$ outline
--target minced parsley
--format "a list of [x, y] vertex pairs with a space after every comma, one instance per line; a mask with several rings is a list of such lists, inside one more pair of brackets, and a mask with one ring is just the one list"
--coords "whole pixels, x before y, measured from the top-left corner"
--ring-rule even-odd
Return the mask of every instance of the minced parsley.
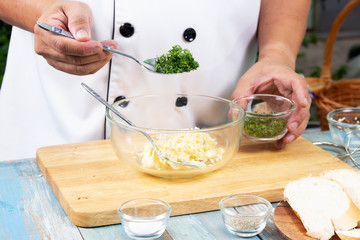
[[168, 52], [168, 53], [162, 55], [156, 59], [155, 64], [155, 70], [156, 72], [160, 72], [168, 74], [175, 73], [189, 72], [198, 68], [199, 67], [199, 63], [194, 59], [192, 55], [188, 49], [183, 49], [178, 45], [174, 45]]
[[244, 120], [244, 133], [250, 136], [260, 138], [271, 138], [276, 136], [280, 134], [286, 127], [287, 121], [282, 118], [268, 118], [254, 117], [250, 117], [246, 116]]

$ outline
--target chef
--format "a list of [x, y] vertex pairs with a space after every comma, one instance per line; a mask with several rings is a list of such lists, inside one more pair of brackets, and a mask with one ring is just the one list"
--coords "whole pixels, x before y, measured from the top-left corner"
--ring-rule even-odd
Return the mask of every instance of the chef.
[[[0, 2], [0, 18], [13, 26], [5, 74], [0, 94], [0, 161], [34, 157], [37, 148], [52, 145], [81, 142], [107, 138], [107, 127], [105, 121], [105, 107], [100, 104], [81, 87], [81, 81], [90, 86], [110, 103], [120, 99], [143, 94], [164, 92], [185, 93], [199, 93], [231, 99], [254, 93], [274, 93], [293, 99], [298, 107], [288, 124], [289, 133], [275, 145], [280, 148], [296, 139], [305, 129], [309, 116], [310, 99], [307, 92], [305, 80], [294, 72], [296, 56], [305, 32], [310, 0], [291, 1], [283, 0], [235, 0], [231, 1], [211, 0], [186, 0], [182, 1], [158, 0], [154, 1], [142, 0], [66, 1], [44, 0], [14, 0]], [[103, 50], [100, 44], [105, 44], [142, 60], [159, 56], [165, 53], [175, 45], [188, 49], [200, 65], [198, 69], [187, 73], [166, 75], [152, 73], [142, 68], [132, 60]], [[49, 33], [35, 25], [37, 20], [69, 31], [75, 36], [76, 40]], [[259, 55], [256, 63], [257, 51]]]

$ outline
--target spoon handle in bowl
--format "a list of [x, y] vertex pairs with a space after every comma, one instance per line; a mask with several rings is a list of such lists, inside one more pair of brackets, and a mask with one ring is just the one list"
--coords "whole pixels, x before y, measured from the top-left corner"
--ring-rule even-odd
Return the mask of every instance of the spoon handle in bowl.
[[81, 83], [81, 84], [85, 89], [86, 90], [99, 101], [112, 111], [117, 115], [123, 120], [130, 125], [133, 126], [132, 122], [126, 118], [116, 109], [106, 101], [97, 93], [94, 90], [84, 83]]

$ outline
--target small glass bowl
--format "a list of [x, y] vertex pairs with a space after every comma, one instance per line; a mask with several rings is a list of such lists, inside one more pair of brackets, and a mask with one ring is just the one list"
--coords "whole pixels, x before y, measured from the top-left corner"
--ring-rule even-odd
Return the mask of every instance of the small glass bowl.
[[128, 201], [120, 205], [118, 212], [121, 218], [121, 222], [127, 235], [133, 239], [142, 239], [146, 240], [155, 239], [161, 236], [165, 230], [171, 213], [171, 208], [169, 204], [163, 201], [155, 199], [147, 198], [141, 198]]
[[265, 228], [267, 220], [271, 213], [273, 208], [270, 202], [263, 198], [257, 196], [249, 195], [234, 195], [225, 198], [221, 200], [219, 205], [226, 228], [231, 233], [241, 237], [250, 237], [254, 236], [258, 234]]
[[347, 108], [342, 108], [334, 110], [328, 113], [326, 118], [328, 122], [332, 138], [334, 141], [336, 143], [343, 146], [353, 146], [357, 147], [360, 146], [360, 107], [351, 107]]
[[244, 120], [243, 134], [249, 139], [255, 142], [272, 142], [281, 139], [288, 131], [286, 126], [289, 118], [296, 108], [295, 102], [287, 98], [281, 96], [268, 94], [254, 94], [252, 95], [238, 98], [233, 100], [246, 110], [246, 116]]

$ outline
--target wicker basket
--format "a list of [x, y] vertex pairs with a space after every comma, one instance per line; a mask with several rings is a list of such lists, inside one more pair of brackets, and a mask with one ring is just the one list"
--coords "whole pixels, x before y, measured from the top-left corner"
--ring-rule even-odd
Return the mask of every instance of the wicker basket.
[[324, 51], [324, 59], [320, 78], [306, 78], [310, 88], [315, 94], [314, 100], [319, 118], [321, 130], [329, 130], [328, 123], [325, 116], [331, 111], [335, 109], [347, 107], [356, 107], [360, 106], [360, 78], [354, 79], [344, 79], [337, 81], [333, 81], [331, 77], [332, 75], [331, 66], [333, 46], [335, 42], [337, 34], [342, 24], [347, 16], [360, 2], [360, 0], [350, 0], [337, 17], [333, 23], [327, 39]]

